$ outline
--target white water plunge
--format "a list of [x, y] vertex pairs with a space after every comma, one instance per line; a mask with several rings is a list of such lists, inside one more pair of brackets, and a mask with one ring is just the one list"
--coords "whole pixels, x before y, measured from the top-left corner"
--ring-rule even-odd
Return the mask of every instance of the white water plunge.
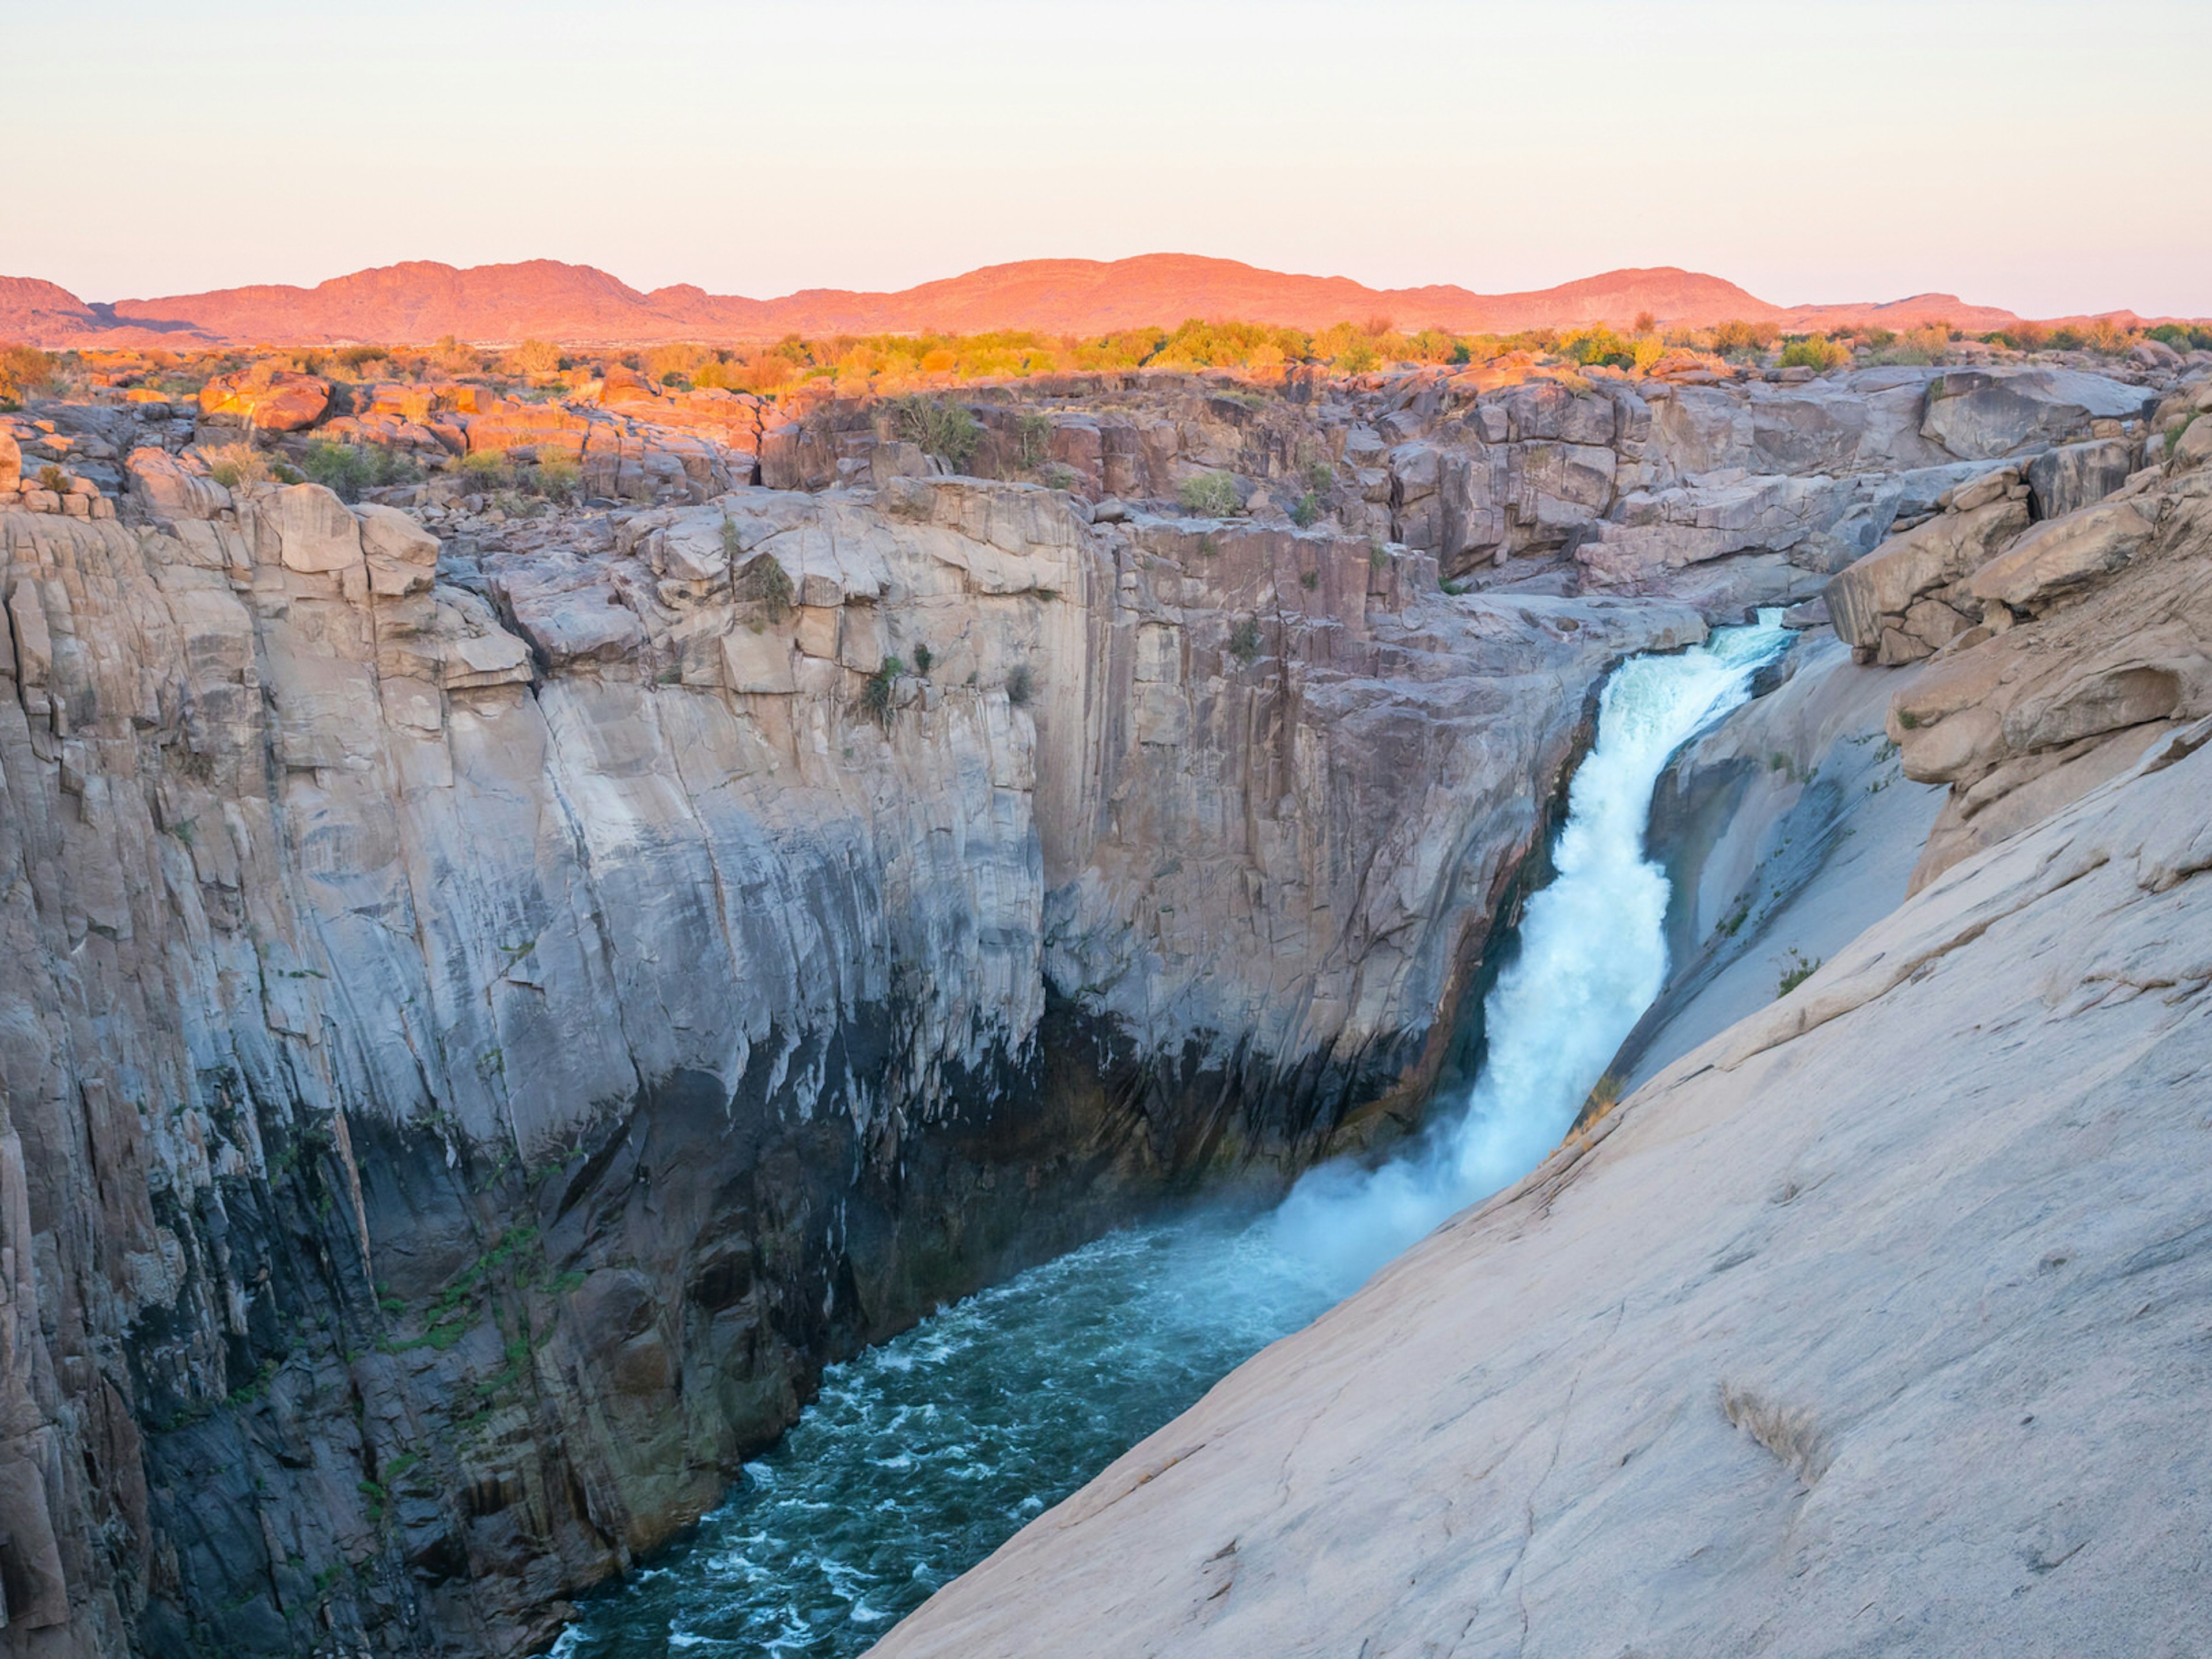
[[1755, 625], [1718, 630], [1706, 644], [1677, 654], [1634, 657], [1611, 675], [1601, 696], [1595, 744], [1571, 780], [1568, 817], [1554, 853], [1555, 878], [1528, 902], [1518, 951], [1484, 1004], [1488, 1054], [1464, 1105], [1433, 1124], [1411, 1152], [1374, 1170], [1326, 1165], [1304, 1176], [1273, 1217], [1277, 1244], [1340, 1278], [1363, 1278], [1455, 1212], [1519, 1179], [1559, 1143], [1619, 1048], [1662, 988], [1668, 969], [1663, 925], [1670, 891], [1662, 868], [1645, 859], [1644, 843], [1656, 781], [1677, 748], [1717, 716], [1747, 701], [1756, 669], [1781, 653], [1792, 636], [1767, 610]]
[[1787, 644], [1772, 612], [1759, 626], [1723, 630], [1704, 648], [1632, 659], [1614, 672], [1602, 696], [1597, 744], [1576, 772], [1553, 882], [1529, 901], [1516, 958], [1486, 1002], [1489, 1056], [1470, 1097], [1398, 1160], [1370, 1172], [1340, 1167], [1311, 1173], [1272, 1216], [1194, 1215], [1130, 1227], [978, 1294], [824, 1374], [820, 1398], [685, 1543], [591, 1598], [554, 1651], [558, 1659], [665, 1659], [672, 1651], [790, 1659], [857, 1659], [896, 1620], [1198, 1398], [1234, 1365], [1349, 1293], [1368, 1273], [1456, 1210], [1517, 1179], [1551, 1151], [1664, 978], [1665, 878], [1642, 854], [1656, 775], [1681, 742], [1748, 696], [1753, 672]]

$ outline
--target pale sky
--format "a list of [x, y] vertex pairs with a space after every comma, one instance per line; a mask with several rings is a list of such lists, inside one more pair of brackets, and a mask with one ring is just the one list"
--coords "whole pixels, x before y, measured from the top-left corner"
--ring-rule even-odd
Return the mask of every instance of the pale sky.
[[0, 274], [47, 277], [91, 300], [141, 297], [263, 281], [305, 283], [409, 258], [476, 264], [544, 256], [598, 265], [641, 289], [676, 282], [764, 298], [811, 285], [889, 289], [1008, 259], [1191, 252], [1392, 287], [1446, 281], [1488, 292], [1539, 287], [1626, 265], [1675, 264], [1718, 273], [1779, 304], [1885, 298], [1936, 289], [2040, 316], [2118, 308], [2212, 317], [2212, 139], [2201, 74], [2212, 58], [2212, 0], [1709, 3], [1696, 0], [1311, 3], [785, 0], [781, 3], [289, 3], [0, 0], [12, 142]]

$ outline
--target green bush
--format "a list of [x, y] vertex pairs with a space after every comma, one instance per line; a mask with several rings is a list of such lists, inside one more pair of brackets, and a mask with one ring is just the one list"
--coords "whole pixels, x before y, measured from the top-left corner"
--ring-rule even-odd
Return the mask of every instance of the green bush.
[[1037, 414], [1023, 414], [1016, 417], [1015, 425], [1018, 465], [1024, 470], [1033, 470], [1040, 466], [1048, 458], [1052, 424], [1048, 416]]
[[912, 442], [957, 472], [967, 467], [981, 442], [983, 430], [967, 409], [915, 394], [897, 399], [891, 405], [894, 427], [900, 439]]
[[1820, 335], [1792, 339], [1784, 345], [1779, 359], [1780, 368], [1804, 367], [1823, 373], [1847, 364], [1850, 358], [1850, 349], [1836, 341]]
[[933, 654], [927, 643], [918, 643], [915, 648], [915, 668], [917, 675], [927, 677], [933, 661]]
[[1018, 663], [1010, 670], [1006, 679], [1006, 688], [1008, 702], [1014, 707], [1024, 707], [1032, 701], [1035, 692], [1034, 677], [1030, 666], [1026, 663]]
[[885, 658], [875, 673], [868, 678], [863, 687], [862, 702], [866, 711], [888, 732], [890, 726], [893, 709], [892, 696], [896, 679], [903, 671], [903, 664], [896, 656]]
[[1793, 947], [1789, 953], [1790, 961], [1779, 978], [1777, 1000], [1787, 995], [1806, 981], [1822, 964], [1822, 958], [1808, 958]]
[[1240, 662], [1248, 665], [1256, 659], [1261, 650], [1261, 632], [1256, 619], [1247, 617], [1241, 622], [1232, 632], [1229, 644], [1229, 653]]
[[1178, 494], [1180, 504], [1188, 512], [1200, 517], [1220, 518], [1235, 515], [1241, 505], [1233, 477], [1224, 472], [1208, 472], [1186, 478], [1180, 485]]
[[365, 489], [420, 481], [422, 469], [410, 458], [385, 446], [342, 444], [319, 440], [309, 443], [301, 462], [301, 470], [307, 480], [324, 485], [348, 503], [359, 501]]
[[1290, 515], [1294, 524], [1302, 528], [1310, 527], [1321, 518], [1323, 509], [1319, 495], [1310, 490], [1290, 510]]
[[[735, 586], [739, 597], [761, 605], [770, 624], [780, 623], [792, 610], [795, 586], [787, 569], [774, 555], [763, 553], [744, 568], [736, 579]], [[734, 567], [738, 538], [734, 525], [726, 520], [722, 538]]]

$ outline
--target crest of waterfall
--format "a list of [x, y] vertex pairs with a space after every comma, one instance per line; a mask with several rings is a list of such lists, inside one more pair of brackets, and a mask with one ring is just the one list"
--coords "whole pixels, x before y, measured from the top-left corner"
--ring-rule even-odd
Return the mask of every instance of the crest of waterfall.
[[1307, 1322], [1437, 1222], [1532, 1169], [1556, 1143], [1665, 977], [1666, 878], [1643, 854], [1656, 777], [1681, 743], [1748, 697], [1756, 669], [1781, 653], [1790, 637], [1772, 612], [1686, 653], [1633, 658], [1613, 672], [1602, 696], [1596, 743], [1576, 772], [1552, 881], [1528, 902], [1518, 952], [1485, 1003], [1490, 1051], [1472, 1093], [1403, 1156], [1375, 1170], [1329, 1168], [1310, 1174], [1276, 1212], [1255, 1221], [1204, 1214], [1115, 1233], [970, 1298], [824, 1375], [819, 1400], [676, 1552], [589, 1600], [553, 1659], [660, 1659], [672, 1651], [854, 1659], [928, 1595], [1192, 1403], [1219, 1377], [1266, 1344]]
[[1678, 748], [1717, 717], [1747, 700], [1757, 668], [1780, 654], [1791, 638], [1775, 611], [1763, 611], [1757, 624], [1717, 631], [1706, 644], [1680, 653], [1634, 657], [1612, 674], [1602, 693], [1595, 743], [1571, 783], [1568, 817], [1554, 852], [1555, 878], [1529, 900], [1520, 931], [1520, 951], [1489, 994], [1484, 1011], [1489, 1050], [1466, 1102], [1436, 1122], [1410, 1152], [1372, 1170], [1326, 1165], [1303, 1178], [1273, 1219], [1282, 1248], [1348, 1281], [1361, 1279], [1456, 1211], [1518, 1179], [1559, 1142], [1620, 1046], [1662, 988], [1668, 969], [1663, 925], [1670, 892], [1663, 872], [1644, 856], [1644, 840], [1656, 779]]

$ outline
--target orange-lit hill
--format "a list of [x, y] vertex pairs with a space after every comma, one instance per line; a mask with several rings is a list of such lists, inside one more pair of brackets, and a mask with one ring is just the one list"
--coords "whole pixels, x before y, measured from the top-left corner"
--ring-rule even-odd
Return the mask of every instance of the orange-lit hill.
[[1116, 261], [1036, 260], [996, 265], [890, 294], [815, 289], [768, 301], [716, 295], [687, 284], [641, 292], [592, 267], [544, 260], [464, 268], [422, 260], [365, 270], [307, 288], [270, 284], [90, 305], [50, 283], [0, 277], [0, 337], [56, 348], [106, 345], [424, 343], [447, 336], [495, 344], [535, 337], [576, 343], [759, 340], [784, 335], [1022, 329], [1087, 336], [1194, 317], [1280, 324], [1309, 329], [1386, 317], [1401, 331], [1434, 326], [1471, 334], [1604, 322], [1623, 327], [1644, 313], [1669, 325], [1701, 326], [1735, 318], [1794, 328], [1906, 327], [1936, 319], [1984, 331], [2019, 320], [2012, 313], [1937, 294], [1877, 303], [1777, 307], [1721, 278], [1672, 267], [1622, 270], [1538, 291], [1485, 295], [1452, 285], [1378, 290], [1346, 279], [1277, 273], [1227, 259], [1158, 253]]

